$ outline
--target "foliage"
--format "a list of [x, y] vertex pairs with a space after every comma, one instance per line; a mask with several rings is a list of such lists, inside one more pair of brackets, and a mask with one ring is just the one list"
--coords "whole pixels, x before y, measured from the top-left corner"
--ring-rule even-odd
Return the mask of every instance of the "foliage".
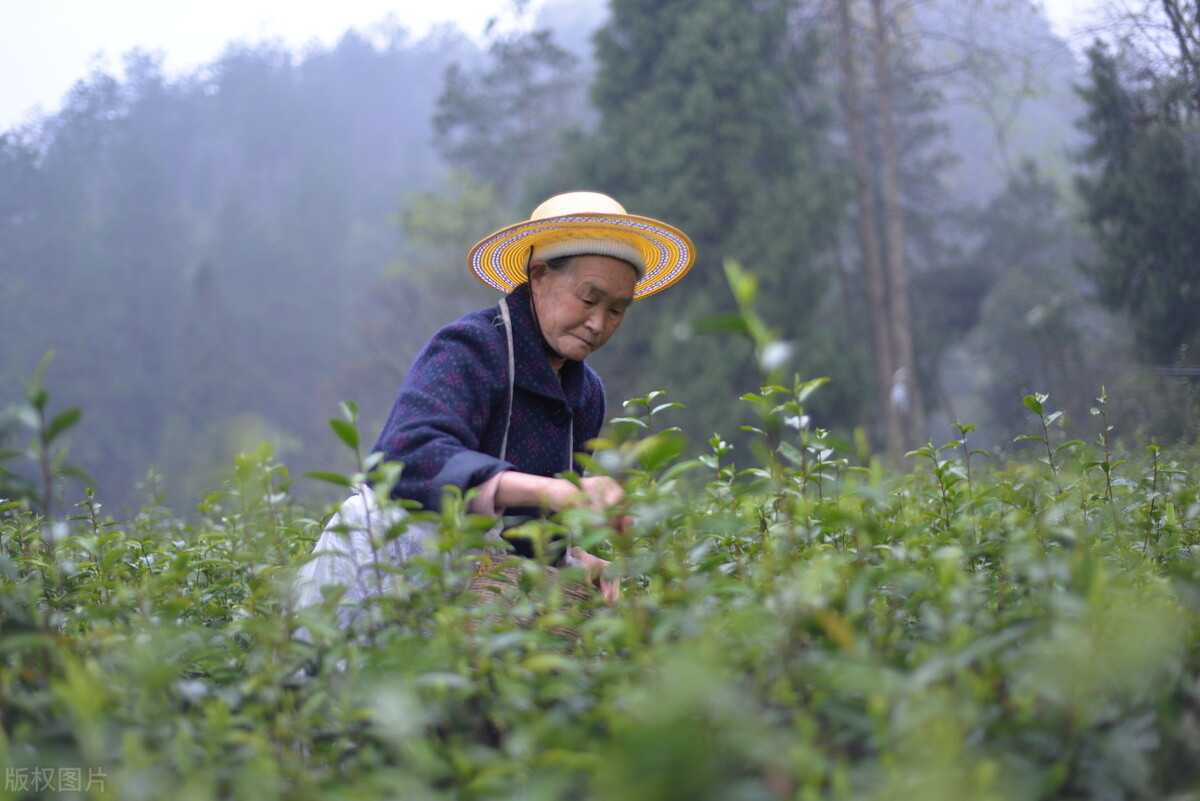
[[[696, 235], [701, 260], [687, 282], [631, 313], [623, 333], [594, 359], [616, 400], [662, 386], [686, 406], [688, 428], [740, 441], [743, 421], [725, 401], [756, 379], [748, 345], [695, 334], [703, 319], [733, 310], [720, 288], [724, 257], [738, 257], [762, 278], [764, 318], [792, 344], [792, 369], [833, 379], [811, 402], [839, 432], [872, 425], [855, 277], [841, 248], [847, 184], [833, 128], [817, 2], [765, 2], [749, 15], [743, 2], [616, 3], [593, 61], [583, 40], [604, 10], [601, 4], [548, 5], [528, 38], [495, 33], [488, 53], [449, 31], [415, 42], [393, 23], [297, 54], [267, 43], [237, 45], [190, 75], [169, 75], [152, 55], [131, 53], [123, 73], [94, 72], [73, 89], [60, 113], [0, 137], [0, 406], [19, 401], [23, 388], [9, 377], [29, 375], [45, 351], [56, 349], [63, 392], [86, 401], [90, 435], [73, 444], [72, 457], [96, 476], [112, 510], [137, 498], [128, 488], [153, 465], [180, 512], [222, 478], [233, 455], [266, 437], [300, 470], [329, 463], [313, 422], [340, 396], [359, 398], [367, 421], [383, 418], [411, 354], [433, 328], [476, 304], [454, 267], [476, 239], [517, 218], [554, 190], [591, 186], [612, 192], [636, 212], [655, 214]], [[954, 225], [964, 182], [984, 196], [994, 185], [970, 172], [940, 170], [945, 148], [930, 136], [931, 85], [926, 74], [900, 72], [903, 174], [913, 265], [936, 272], [935, 289], [959, 263], [944, 245], [973, 238], [979, 224]], [[912, 5], [914, 15], [956, 26], [898, 26], [895, 53], [907, 55], [1019, 28], [1012, 19], [983, 13], [1029, 3], [972, 3], [969, 9], [943, 2]], [[943, 305], [922, 302], [930, 329], [919, 340], [933, 361], [942, 344]], [[1012, 79], [1000, 58], [978, 70], [1001, 84], [983, 94], [999, 103]], [[541, 29], [555, 10], [568, 16], [587, 5], [590, 18], [560, 18], [552, 40]], [[448, 156], [475, 172], [470, 184], [440, 170]], [[976, 127], [949, 119], [958, 150]], [[512, 169], [521, 176], [483, 188], [478, 178]], [[1032, 128], [1039, 148], [1059, 142], [1039, 120]], [[432, 138], [436, 111], [446, 112], [447, 137]], [[596, 108], [580, 108], [596, 74]], [[453, 85], [442, 83], [450, 64], [460, 65]], [[427, 247], [430, 232], [442, 235], [438, 249]], [[1034, 375], [1023, 391], [1047, 388]]]
[[1161, 364], [1195, 364], [1193, 352], [1200, 348], [1200, 324], [1194, 312], [1200, 300], [1200, 233], [1194, 223], [1200, 214], [1200, 156], [1196, 148], [1200, 112], [1181, 104], [1173, 81], [1125, 75], [1122, 56], [1099, 42], [1088, 50], [1089, 81], [1080, 91], [1089, 108], [1081, 126], [1090, 140], [1081, 157], [1090, 170], [1078, 181], [1088, 220], [1101, 247], [1091, 268], [1102, 301], [1110, 307], [1128, 311], [1134, 323], [1137, 339], [1148, 358]]
[[[922, 299], [920, 327], [929, 332], [927, 346], [933, 353], [943, 353], [979, 324], [984, 301], [997, 284], [1016, 273], [1044, 275], [1050, 271], [1070, 273], [1071, 263], [1070, 241], [1063, 231], [1070, 231], [1070, 221], [1064, 209], [1059, 193], [1032, 161], [1026, 161], [1005, 187], [977, 212], [965, 214], [962, 222], [979, 232], [972, 247], [951, 263], [924, 272], [916, 278], [914, 290]], [[1033, 301], [1044, 301], [1043, 293], [1038, 292]], [[1014, 371], [1007, 371], [1003, 379], [1011, 379]]]
[[[173, 497], [192, 498], [213, 487], [235, 453], [266, 437], [303, 464], [321, 464], [333, 457], [300, 444], [320, 442], [312, 423], [336, 396], [330, 390], [359, 356], [352, 323], [368, 310], [370, 284], [397, 255], [399, 235], [390, 221], [406, 195], [433, 186], [438, 162], [427, 128], [443, 69], [474, 45], [450, 34], [414, 42], [394, 26], [343, 37], [335, 46], [298, 55], [268, 44], [234, 46], [195, 74], [174, 79], [155, 58], [135, 53], [127, 58], [123, 77], [97, 72], [76, 84], [60, 112], [28, 128], [0, 133], [0, 335], [6, 343], [0, 365], [0, 407], [19, 401], [22, 387], [8, 377], [30, 375], [44, 352], [54, 349], [61, 392], [85, 400], [92, 430], [71, 455], [96, 476], [113, 507], [138, 499], [125, 490], [153, 464], [163, 471]], [[385, 411], [395, 385], [375, 387]]]
[[395, 219], [406, 243], [403, 254], [391, 264], [391, 268], [368, 283], [361, 314], [354, 320], [358, 343], [355, 360], [341, 369], [342, 385], [346, 394], [363, 399], [369, 425], [380, 431], [405, 373], [421, 348], [440, 327], [463, 314], [495, 302], [495, 294], [454, 267], [464, 263], [464, 254], [485, 232], [495, 231], [520, 216], [500, 199], [493, 183], [482, 182], [463, 170], [446, 175], [438, 191], [415, 193]]
[[[756, 416], [757, 456], [737, 460], [719, 435], [701, 458], [685, 459], [677, 405], [657, 393], [629, 401], [589, 465], [621, 478], [637, 526], [619, 535], [591, 510], [579, 509], [540, 524], [612, 559], [625, 587], [619, 603], [570, 605], [539, 563], [525, 560], [516, 581], [494, 600], [463, 587], [489, 563], [481, 548], [490, 520], [466, 514], [462, 498], [450, 494], [440, 513], [409, 513], [439, 525], [437, 549], [405, 565], [392, 591], [366, 602], [360, 621], [345, 632], [335, 626], [336, 590], [316, 607], [296, 609], [290, 582], [321, 530], [323, 515], [296, 499], [289, 473], [267, 445], [239, 456], [229, 485], [202, 504], [199, 522], [178, 521], [155, 497], [130, 521], [111, 520], [89, 491], [59, 538], [16, 503], [0, 506], [0, 757], [14, 798], [38, 795], [28, 782], [73, 768], [100, 779], [90, 798], [475, 798], [718, 799], [820, 798], [1145, 799], [1186, 796], [1200, 779], [1195, 731], [1200, 722], [1200, 480], [1194, 464], [1153, 446], [1138, 454], [1117, 449], [1104, 393], [1095, 401], [1092, 443], [1065, 438], [1066, 419], [1043, 394], [1027, 395], [1030, 453], [1002, 463], [971, 445], [975, 427], [958, 424], [956, 440], [912, 451], [908, 472], [894, 472], [811, 427], [807, 407], [823, 382], [796, 380], [745, 395]], [[314, 475], [344, 488], [372, 477], [386, 488], [397, 468], [362, 455], [357, 405], [347, 402], [330, 428], [354, 457], [354, 473]], [[730, 265], [743, 333], [752, 341], [767, 381], [783, 375], [769, 353], [777, 341], [753, 309], [754, 282]]]
[[[951, 194], [959, 206], [985, 203], [1022, 172], [1024, 162], [1032, 160], [1064, 189], [1073, 168], [1069, 154], [1081, 138], [1075, 126], [1082, 104], [1074, 90], [1079, 77], [1079, 65], [1069, 43], [1055, 34], [1048, 16], [1029, 0], [993, 0], [965, 4], [944, 0], [893, 4], [905, 22], [914, 57], [910, 80], [933, 87], [942, 95], [936, 109], [950, 139], [948, 150], [957, 156], [952, 170], [942, 172], [941, 192]], [[954, 210], [953, 201], [943, 208]]]
[[455, 63], [447, 69], [433, 124], [439, 138], [438, 147], [451, 164], [470, 171], [478, 178], [493, 183], [507, 200], [521, 199], [529, 182], [550, 166], [546, 155], [561, 150], [561, 138], [587, 119], [586, 86], [578, 66], [579, 58], [556, 44], [551, 30], [543, 29], [494, 35], [488, 47], [489, 66], [474, 73]]
[[[332, 626], [331, 607], [298, 611], [290, 606], [287, 581], [320, 530], [320, 521], [291, 495], [287, 472], [266, 448], [239, 458], [234, 482], [204, 505], [204, 520], [188, 525], [152, 504], [127, 523], [107, 518], [93, 494], [80, 503], [67, 537], [47, 542], [35, 516], [10, 505], [0, 518], [0, 762], [26, 776], [34, 767], [83, 766], [106, 777], [97, 798], [561, 798], [890, 798], [1162, 798], [1194, 786], [1200, 673], [1200, 487], [1193, 469], [1157, 449], [1120, 459], [1099, 445], [1065, 442], [1044, 398], [1029, 398], [1040, 456], [996, 465], [961, 439], [912, 453], [910, 472], [894, 474], [836, 453], [816, 434], [793, 431], [778, 442], [772, 469], [731, 462], [716, 442], [710, 458], [683, 462], [660, 431], [612, 440], [595, 459], [623, 474], [639, 524], [634, 535], [619, 538], [583, 512], [560, 521], [570, 534], [616, 561], [626, 592], [615, 606], [563, 607], [532, 561], [508, 605], [479, 605], [455, 589], [477, 569], [473, 559], [410, 564], [396, 593], [378, 603], [378, 627], [344, 634]], [[454, 505], [440, 517], [448, 554], [479, 540], [481, 525]], [[644, 424], [677, 412], [649, 399], [632, 404]], [[804, 411], [796, 396], [779, 413]], [[312, 643], [292, 636], [305, 625]]]
[[[613, 392], [625, 398], [651, 382], [687, 405], [686, 424], [703, 432], [735, 428], [737, 420], [726, 401], [730, 388], [753, 383], [756, 370], [744, 343], [695, 334], [702, 320], [733, 311], [724, 291], [723, 259], [736, 258], [755, 272], [763, 284], [762, 315], [788, 339], [807, 343], [793, 351], [793, 367], [822, 374], [843, 366], [846, 322], [839, 309], [825, 309], [830, 283], [830, 255], [847, 188], [828, 147], [829, 113], [818, 83], [817, 62], [821, 47], [811, 25], [798, 21], [789, 2], [759, 2], [751, 15], [735, 0], [628, 2], [611, 2], [609, 18], [596, 35], [596, 75], [591, 94], [600, 118], [596, 131], [571, 147], [558, 181], [591, 186], [616, 196], [631, 212], [658, 217], [680, 227], [694, 239], [698, 260], [687, 280], [627, 315], [622, 334], [594, 359]], [[851, 392], [845, 406], [857, 409]]]
[[[92, 481], [86, 472], [67, 460], [68, 452], [60, 438], [78, 423], [83, 413], [81, 407], [73, 406], [50, 414], [50, 394], [43, 384], [44, 375], [55, 357], [52, 351], [46, 354], [26, 387], [24, 402], [12, 406], [0, 413], [0, 443], [10, 429], [15, 435], [24, 427], [31, 436], [25, 452], [0, 450], [0, 499], [27, 501], [46, 519], [54, 519], [57, 490], [61, 479], [70, 477], [86, 484]], [[2, 463], [23, 455], [28, 461], [30, 470], [9, 469]]]
[[[884, 399], [897, 379], [887, 361], [903, 362], [903, 310], [895, 305], [895, 290], [878, 287], [875, 302], [884, 312], [871, 315], [866, 299], [872, 296], [867, 265], [872, 231], [892, 246], [882, 248], [880, 272], [895, 273], [896, 265], [906, 264], [916, 365], [901, 374], [910, 384], [895, 386], [902, 433], [879, 440], [921, 439], [926, 410], [955, 420], [955, 406], [967, 401], [987, 403], [998, 396], [985, 390], [955, 397], [962, 378], [946, 372], [948, 350], [977, 319], [978, 302], [1001, 280], [1017, 272], [1017, 266], [987, 248], [1001, 242], [1001, 252], [1046, 250], [1040, 219], [1028, 231], [992, 214], [996, 206], [1013, 203], [1014, 186], [1027, 182], [1029, 171], [1016, 153], [1035, 154], [1043, 169], [1065, 166], [1060, 153], [1075, 115], [1068, 103], [1076, 71], [1070, 50], [1053, 36], [1046, 18], [1027, 2], [874, 2], [829, 4], [846, 10], [845, 38], [855, 40], [849, 60], [826, 71], [841, 76], [844, 92], [852, 66], [864, 87], [861, 102], [865, 131], [856, 172], [874, 190], [860, 195], [857, 205], [864, 225], [841, 279], [859, 343], [868, 341], [872, 317], [892, 317], [895, 349], [884, 347], [886, 326], [871, 351], [879, 361], [873, 382], [863, 375], [854, 382], [865, 393], [882, 380]], [[894, 107], [901, 212], [889, 223], [885, 212], [871, 228], [873, 196], [888, 208], [881, 172], [888, 150], [881, 143], [888, 105]], [[887, 32], [892, 103], [886, 103], [879, 67], [885, 53], [880, 52], [881, 32]], [[882, 398], [863, 419], [886, 429], [889, 416]], [[1038, 385], [1039, 371], [1022, 367], [1015, 378]], [[1053, 196], [1052, 217], [1066, 217], [1060, 201]], [[1069, 224], [1057, 232], [1058, 244], [1068, 241]], [[1007, 370], [999, 383], [1010, 387], [1014, 373]], [[997, 405], [1011, 410], [1013, 398], [1006, 395]], [[843, 128], [852, 129], [847, 99]], [[891, 360], [879, 356], [896, 349]]]
[[[1007, 441], [1024, 429], [1023, 408], [1017, 401], [1025, 394], [1041, 391], [1050, 394], [1070, 417], [1082, 420], [1092, 402], [1093, 384], [1116, 382], [1118, 374], [1101, 372], [1108, 366], [1127, 361], [1128, 340], [1123, 327], [1095, 304], [1095, 289], [1076, 264], [1087, 244], [1080, 224], [1071, 219], [1064, 197], [1044, 172], [1028, 161], [987, 206], [966, 218], [981, 233], [956, 263], [925, 277], [919, 289], [931, 299], [945, 338], [938, 348], [952, 350], [969, 365], [963, 371], [976, 381], [972, 394], [980, 403], [968, 415], [991, 434], [993, 443]], [[1135, 399], [1121, 396], [1128, 407]]]

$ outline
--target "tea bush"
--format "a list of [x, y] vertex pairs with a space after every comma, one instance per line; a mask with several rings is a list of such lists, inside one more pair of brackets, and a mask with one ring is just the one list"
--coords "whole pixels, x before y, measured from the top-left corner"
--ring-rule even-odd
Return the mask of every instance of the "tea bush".
[[[185, 522], [153, 502], [128, 521], [109, 520], [90, 492], [67, 522], [50, 523], [19, 503], [5, 503], [0, 521], [0, 756], [6, 770], [6, 797], [180, 798], [631, 799], [919, 798], [926, 799], [1194, 799], [1200, 771], [1200, 558], [1200, 489], [1190, 465], [1156, 447], [1119, 457], [1103, 424], [1093, 445], [1063, 439], [1063, 421], [1030, 395], [1032, 456], [999, 460], [970, 449], [968, 425], [955, 442], [918, 449], [903, 472], [856, 461], [802, 422], [804, 396], [816, 386], [768, 387], [747, 399], [764, 409], [762, 433], [772, 458], [743, 467], [718, 436], [705, 458], [683, 460], [680, 433], [661, 423], [673, 406], [654, 396], [632, 402], [591, 466], [623, 477], [638, 526], [622, 537], [582, 510], [542, 525], [543, 533], [565, 533], [614, 561], [625, 583], [619, 603], [570, 605], [533, 561], [505, 599], [483, 603], [461, 587], [478, 569], [486, 521], [467, 515], [454, 497], [439, 516], [442, 550], [405, 570], [394, 592], [376, 602], [349, 633], [333, 625], [335, 600], [301, 612], [290, 601], [290, 579], [312, 548], [327, 513], [293, 496], [290, 476], [267, 447], [240, 458], [228, 489], [202, 503], [198, 522]], [[91, 787], [63, 787], [68, 768], [82, 769]]]
[[[0, 502], [0, 750], [5, 798], [220, 799], [598, 799], [605, 801], [919, 798], [923, 800], [1200, 799], [1200, 495], [1195, 452], [1117, 446], [1101, 392], [1085, 440], [1066, 439], [1066, 420], [1039, 394], [1023, 399], [1032, 417], [1024, 451], [1000, 459], [970, 447], [970, 425], [957, 425], [955, 441], [916, 449], [897, 470], [813, 427], [803, 407], [822, 380], [780, 385], [783, 346], [753, 312], [754, 279], [729, 266], [740, 316], [716, 323], [753, 340], [765, 386], [742, 397], [756, 413], [753, 454], [746, 458], [715, 434], [708, 453], [691, 460], [661, 392], [630, 401], [588, 464], [623, 481], [636, 527], [621, 535], [585, 509], [531, 526], [534, 537], [562, 534], [613, 561], [624, 583], [618, 603], [567, 602], [561, 579], [530, 559], [502, 595], [473, 591], [472, 578], [490, 567], [483, 548], [491, 521], [467, 514], [461, 497], [449, 495], [441, 513], [412, 512], [385, 535], [398, 536], [410, 520], [436, 521], [439, 546], [396, 572], [393, 590], [366, 603], [348, 631], [336, 626], [337, 592], [315, 607], [297, 609], [291, 584], [331, 513], [294, 493], [291, 476], [267, 446], [238, 458], [227, 489], [204, 500], [195, 519], [182, 519], [153, 498], [132, 520], [112, 520], [89, 490], [66, 521], [44, 518], [30, 502]], [[361, 455], [355, 406], [346, 403], [332, 430], [355, 455], [355, 474], [312, 474], [347, 490], [372, 477], [384, 496], [398, 469]], [[80, 415], [34, 416], [41, 465], [61, 464], [50, 445]]]

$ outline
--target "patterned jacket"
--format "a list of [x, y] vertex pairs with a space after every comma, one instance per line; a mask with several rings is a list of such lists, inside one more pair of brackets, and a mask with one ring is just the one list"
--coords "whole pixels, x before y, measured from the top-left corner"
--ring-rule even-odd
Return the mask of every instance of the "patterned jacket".
[[[438, 331], [418, 355], [401, 388], [374, 450], [404, 465], [392, 497], [418, 501], [424, 509], [438, 510], [446, 486], [469, 490], [508, 468], [541, 476], [552, 476], [570, 468], [577, 469], [569, 450], [583, 451], [586, 443], [600, 434], [605, 412], [603, 383], [597, 373], [584, 363], [568, 360], [556, 375], [549, 362], [543, 338], [533, 318], [528, 284], [520, 286], [507, 296], [513, 331], [515, 374], [511, 417], [505, 460], [499, 458], [508, 412], [508, 346], [498, 305], [469, 314]], [[537, 510], [509, 509], [507, 515], [536, 514]]]

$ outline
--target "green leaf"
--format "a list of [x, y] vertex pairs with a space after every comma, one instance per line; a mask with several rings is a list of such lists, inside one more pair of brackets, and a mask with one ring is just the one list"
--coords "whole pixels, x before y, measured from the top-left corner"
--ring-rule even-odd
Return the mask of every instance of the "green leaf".
[[543, 652], [535, 654], [524, 661], [522, 667], [536, 675], [543, 675], [558, 672], [569, 672], [575, 664], [561, 654], [550, 652]]
[[781, 442], [778, 447], [779, 452], [792, 464], [797, 467], [801, 467], [804, 462], [804, 456], [799, 450], [787, 442]]
[[76, 424], [82, 416], [82, 408], [76, 406], [68, 408], [54, 417], [47, 427], [46, 432], [46, 443], [51, 442], [62, 433]]
[[812, 379], [801, 384], [795, 393], [797, 401], [802, 403], [815, 391], [826, 384], [831, 380], [827, 377], [819, 377], [821, 378]]
[[60, 476], [71, 478], [86, 484], [95, 484], [92, 478], [83, 468], [69, 464], [63, 464], [58, 467], [57, 472]]
[[45, 353], [27, 386], [27, 398], [30, 404], [39, 410], [43, 408], [48, 400], [48, 393], [41, 388], [42, 380], [46, 371], [55, 358], [55, 351], [50, 350]]
[[682, 436], [663, 433], [646, 438], [635, 447], [633, 455], [642, 463], [644, 469], [653, 472], [660, 469], [670, 462], [676, 459], [684, 452], [686, 441]]
[[49, 391], [39, 388], [33, 388], [28, 395], [28, 401], [33, 408], [40, 411], [44, 409], [49, 400]]
[[1023, 398], [1024, 405], [1032, 412], [1040, 416], [1043, 414], [1043, 406], [1042, 401], [1044, 396], [1036, 395], [1028, 395]]
[[699, 468], [705, 463], [701, 460], [705, 457], [700, 457], [695, 460], [690, 460], [678, 463], [671, 466], [662, 474], [661, 481], [666, 482]]
[[732, 259], [724, 259], [724, 267], [731, 290], [740, 307], [745, 307], [752, 303], [758, 289], [758, 279], [755, 274], [745, 271], [737, 261]]
[[686, 408], [683, 404], [676, 402], [671, 402], [662, 404], [656, 407], [650, 412], [651, 416], [655, 415], [668, 409], [677, 408]]
[[330, 425], [339, 438], [350, 448], [356, 450], [359, 448], [359, 438], [357, 430], [353, 424], [346, 420], [338, 419], [331, 419]]
[[349, 487], [353, 484], [348, 477], [334, 472], [314, 471], [310, 471], [302, 474], [306, 477], [345, 487]]
[[692, 330], [697, 333], [710, 334], [732, 333], [746, 335], [750, 335], [750, 329], [746, 322], [740, 315], [734, 314], [716, 315], [698, 320], [694, 323]]

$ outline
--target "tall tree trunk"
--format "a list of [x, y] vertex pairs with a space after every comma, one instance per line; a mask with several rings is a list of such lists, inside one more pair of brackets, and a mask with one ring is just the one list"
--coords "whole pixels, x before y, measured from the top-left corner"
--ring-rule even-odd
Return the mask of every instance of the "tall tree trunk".
[[895, 407], [889, 399], [894, 367], [884, 268], [878, 231], [878, 219], [859, 95], [850, 0], [837, 0], [843, 77], [843, 100], [854, 165], [859, 236], [866, 273], [870, 321], [873, 344], [873, 359], [877, 396], [888, 454], [894, 463], [898, 463], [903, 453], [903, 442]]
[[881, 188], [885, 223], [886, 255], [885, 268], [888, 280], [888, 296], [894, 353], [895, 370], [890, 384], [893, 388], [892, 405], [898, 406], [897, 415], [903, 423], [902, 440], [905, 449], [921, 443], [927, 436], [923, 397], [915, 363], [905, 245], [904, 221], [899, 186], [898, 155], [894, 122], [894, 105], [887, 26], [882, 0], [872, 0], [874, 39], [873, 55], [877, 88], [882, 152], [882, 169]]

